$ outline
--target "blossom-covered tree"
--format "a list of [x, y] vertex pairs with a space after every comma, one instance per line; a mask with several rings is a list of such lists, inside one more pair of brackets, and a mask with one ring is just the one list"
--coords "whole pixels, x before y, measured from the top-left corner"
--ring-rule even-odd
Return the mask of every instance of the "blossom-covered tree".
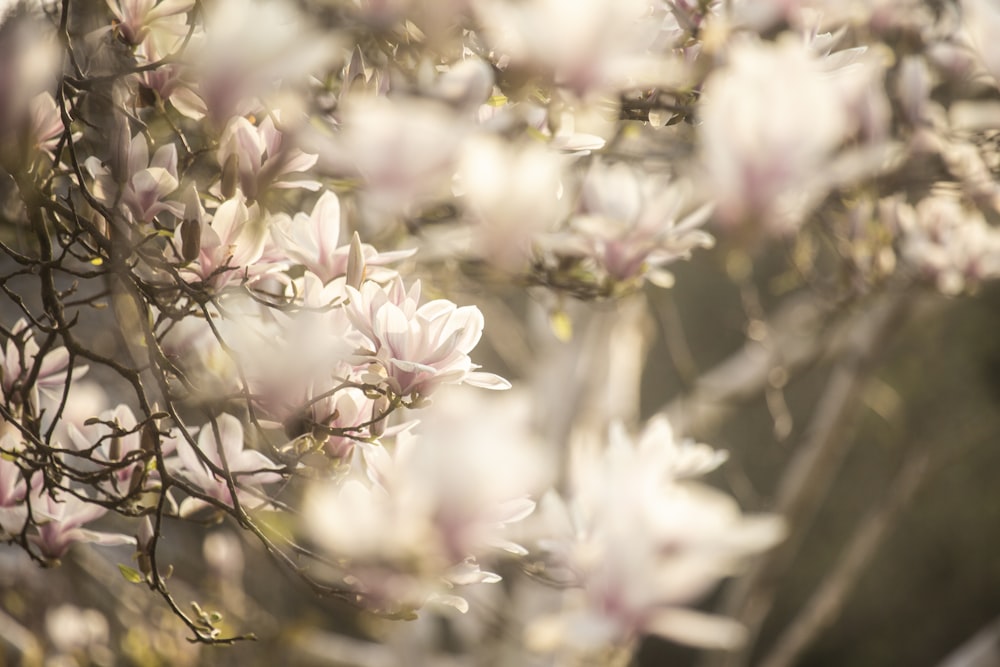
[[[144, 586], [195, 644], [231, 644], [254, 638], [253, 597], [243, 586], [244, 548], [321, 598], [339, 600], [357, 618], [448, 618], [450, 641], [402, 629], [358, 640], [346, 623], [337, 646], [365, 645], [357, 664], [431, 664], [446, 643], [469, 664], [628, 664], [649, 635], [705, 650], [720, 664], [747, 664], [774, 601], [770, 590], [794, 556], [835, 473], [866, 384], [893, 335], [935, 292], [957, 300], [1000, 275], [996, 24], [998, 14], [986, 1], [689, 0], [300, 0], [20, 0], [0, 5], [0, 538], [55, 579], [59, 563], [76, 558], [117, 565], [131, 595]], [[746, 346], [712, 371], [700, 373], [684, 337], [683, 312], [659, 313], [667, 290], [685, 291], [691, 265], [717, 261], [738, 291]], [[763, 395], [777, 441], [801, 435], [768, 502], [747, 504], [737, 484], [720, 489], [727, 453], [704, 444], [735, 405]], [[777, 641], [764, 664], [791, 665], [841, 606], [860, 569], [845, 567]], [[48, 619], [80, 632], [48, 631], [48, 645], [67, 659], [106, 664], [110, 627], [99, 611], [54, 607]], [[835, 366], [808, 428], [799, 433], [783, 393], [790, 382], [823, 361]], [[648, 387], [654, 313], [685, 394], [671, 401]], [[182, 663], [198, 655], [160, 642], [149, 660]], [[700, 608], [721, 583], [733, 578], [717, 610]], [[899, 474], [904, 492], [923, 473], [912, 463]], [[126, 632], [157, 633], [163, 628], [135, 620]], [[197, 588], [194, 561], [204, 562], [211, 579]], [[763, 292], [755, 271], [778, 275]]]

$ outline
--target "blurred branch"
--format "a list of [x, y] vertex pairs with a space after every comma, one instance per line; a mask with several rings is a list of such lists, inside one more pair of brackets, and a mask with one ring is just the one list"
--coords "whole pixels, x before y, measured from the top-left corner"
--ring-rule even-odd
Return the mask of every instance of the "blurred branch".
[[[788, 534], [786, 541], [755, 563], [743, 577], [733, 582], [723, 599], [723, 613], [734, 617], [747, 626], [749, 640], [742, 650], [729, 654], [708, 655], [706, 664], [734, 667], [747, 664], [756, 638], [771, 609], [779, 580], [794, 558], [839, 469], [839, 465], [851, 445], [853, 427], [863, 408], [863, 389], [878, 367], [877, 361], [911, 311], [911, 299], [904, 293], [891, 292], [885, 294], [847, 319], [848, 336], [841, 349], [838, 364], [834, 367], [805, 434], [805, 440], [796, 451], [781, 479], [772, 510], [782, 515], [787, 522]], [[802, 361], [820, 353], [804, 344], [796, 352]], [[775, 326], [775, 337], [783, 336], [781, 328]], [[823, 337], [815, 334], [814, 340], [822, 341]]]
[[838, 617], [848, 596], [854, 588], [866, 567], [881, 545], [889, 529], [899, 514], [910, 501], [929, 471], [929, 454], [926, 447], [917, 452], [912, 452], [893, 480], [892, 485], [881, 503], [860, 522], [838, 561], [801, 611], [775, 643], [774, 647], [760, 663], [761, 667], [791, 667], [822, 631]]
[[845, 317], [837, 321], [837, 309], [809, 294], [800, 294], [788, 299], [766, 325], [767, 337], [761, 340], [750, 340], [737, 352], [702, 375], [688, 394], [672, 401], [663, 409], [678, 432], [700, 437], [711, 431], [739, 406], [767, 390], [776, 370], [782, 370], [789, 377], [823, 357], [835, 357], [844, 344], [845, 334], [857, 318]]
[[1000, 666], [1000, 618], [997, 618], [950, 653], [939, 663], [936, 667], [995, 667]]

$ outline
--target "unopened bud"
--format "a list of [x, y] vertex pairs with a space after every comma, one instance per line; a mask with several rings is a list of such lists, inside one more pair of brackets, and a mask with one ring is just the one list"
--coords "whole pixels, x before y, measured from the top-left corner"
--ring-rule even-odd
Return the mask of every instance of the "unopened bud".
[[234, 152], [229, 155], [226, 160], [222, 170], [221, 185], [221, 192], [224, 198], [229, 199], [233, 198], [236, 193], [239, 175], [239, 161], [238, 154]]
[[373, 437], [379, 437], [384, 434], [386, 429], [387, 411], [389, 407], [389, 399], [386, 395], [381, 395], [374, 400], [372, 410], [372, 422], [369, 430]]
[[142, 428], [140, 440], [140, 447], [143, 452], [151, 453], [155, 452], [159, 439], [157, 428], [153, 421], [147, 421]]
[[366, 269], [364, 256], [360, 238], [357, 232], [353, 233], [348, 257], [346, 281], [348, 285], [356, 289], [360, 289]]
[[200, 251], [201, 237], [201, 223], [196, 219], [185, 220], [180, 226], [181, 232], [181, 254], [184, 261], [189, 262], [194, 261], [198, 256]]
[[122, 440], [120, 436], [113, 436], [110, 441], [109, 450], [109, 459], [112, 461], [117, 461], [121, 459], [122, 451]]

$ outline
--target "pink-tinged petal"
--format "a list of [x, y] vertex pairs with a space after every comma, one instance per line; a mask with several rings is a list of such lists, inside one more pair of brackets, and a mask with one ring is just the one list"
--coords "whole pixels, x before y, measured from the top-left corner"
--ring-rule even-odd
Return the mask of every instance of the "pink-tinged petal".
[[326, 256], [337, 248], [339, 238], [341, 219], [340, 203], [335, 193], [327, 191], [319, 199], [314, 207], [310, 217], [315, 229], [316, 245], [319, 251], [319, 258], [322, 262]]
[[297, 151], [289, 153], [283, 160], [281, 172], [288, 173], [303, 172], [312, 168], [318, 162], [318, 154], [313, 154]]
[[108, 533], [83, 529], [77, 529], [71, 532], [73, 542], [91, 543], [103, 546], [136, 545], [138, 540], [133, 536], [116, 533]]
[[176, 147], [172, 142], [159, 148], [154, 154], [149, 167], [158, 167], [167, 170], [172, 176], [176, 177], [177, 173], [177, 160], [178, 162]]
[[406, 358], [406, 352], [411, 346], [411, 339], [414, 334], [411, 330], [409, 322], [401, 310], [393, 304], [386, 304], [377, 312], [375, 320], [375, 329], [379, 336], [380, 342], [387, 345], [396, 357]]
[[195, 4], [194, 0], [163, 0], [152, 9], [146, 12], [146, 21], [150, 22], [167, 17], [187, 12], [191, 10]]
[[486, 372], [469, 372], [463, 380], [464, 384], [491, 390], [506, 390], [511, 388], [511, 383], [505, 379], [497, 375]]
[[211, 226], [219, 238], [222, 247], [233, 243], [240, 230], [249, 217], [249, 212], [244, 202], [238, 197], [227, 201], [218, 207], [212, 221]]
[[[230, 467], [230, 471], [235, 471], [233, 467], [244, 449], [244, 433], [242, 425], [237, 418], [229, 414], [224, 413], [218, 417], [216, 421], [218, 429], [218, 442], [222, 447], [223, 452]], [[203, 427], [203, 431], [212, 434], [213, 442], [215, 439], [215, 427], [211, 424], [207, 424]]]
[[128, 174], [135, 174], [149, 167], [149, 162], [148, 147], [145, 137], [140, 133], [134, 136], [129, 145], [127, 160]]
[[141, 203], [148, 199], [153, 199], [145, 208], [162, 197], [175, 191], [179, 184], [176, 178], [167, 169], [151, 167], [135, 174], [132, 178], [132, 186]]

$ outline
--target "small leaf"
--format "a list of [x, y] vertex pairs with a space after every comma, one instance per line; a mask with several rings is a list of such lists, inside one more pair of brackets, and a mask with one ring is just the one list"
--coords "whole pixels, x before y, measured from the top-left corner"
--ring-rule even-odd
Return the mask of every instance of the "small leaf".
[[142, 583], [143, 579], [144, 579], [141, 573], [123, 564], [118, 564], [118, 567], [124, 579], [131, 583]]

